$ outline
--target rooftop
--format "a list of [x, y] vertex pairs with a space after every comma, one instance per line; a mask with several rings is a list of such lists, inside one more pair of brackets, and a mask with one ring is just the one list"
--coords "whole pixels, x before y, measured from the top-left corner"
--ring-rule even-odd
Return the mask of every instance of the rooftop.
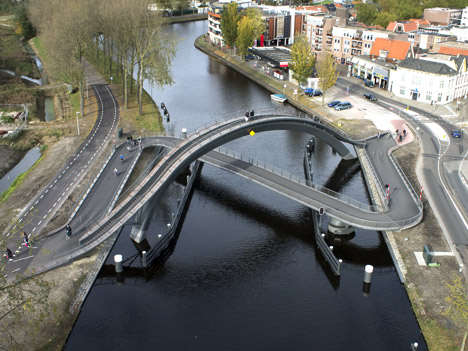
[[398, 40], [381, 38], [376, 38], [373, 45], [371, 50], [370, 55], [375, 56], [380, 56], [380, 51], [384, 50], [388, 52], [386, 58], [390, 59], [403, 60], [407, 57], [409, 51], [411, 46], [410, 42]]
[[453, 75], [457, 73], [454, 69], [450, 68], [447, 64], [436, 62], [420, 59], [408, 58], [398, 64], [398, 68], [404, 68], [419, 71], [437, 74], [446, 75]]

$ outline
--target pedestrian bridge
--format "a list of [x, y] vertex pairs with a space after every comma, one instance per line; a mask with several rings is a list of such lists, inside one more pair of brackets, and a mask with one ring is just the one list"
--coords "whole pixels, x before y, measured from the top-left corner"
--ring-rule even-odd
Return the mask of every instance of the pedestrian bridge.
[[259, 162], [226, 152], [212, 151], [216, 148], [232, 140], [246, 136], [254, 130], [255, 133], [274, 130], [293, 130], [311, 134], [327, 142], [345, 159], [354, 157], [343, 143], [364, 147], [365, 141], [350, 138], [338, 129], [307, 116], [302, 117], [279, 114], [277, 115], [269, 114], [252, 117], [238, 117], [222, 121], [218, 121], [190, 133], [165, 154], [156, 166], [134, 190], [110, 213], [94, 224], [92, 228], [80, 238], [80, 245], [95, 247], [113, 234], [131, 218], [149, 200], [166, 189], [175, 179], [182, 172], [193, 162], [198, 159], [247, 178], [261, 185], [278, 192], [315, 210], [325, 209], [326, 214], [356, 227], [375, 230], [399, 230], [416, 225], [422, 219], [422, 206], [414, 201], [406, 206], [392, 206], [381, 208], [370, 206], [340, 195], [280, 172], [275, 172], [260, 166]]

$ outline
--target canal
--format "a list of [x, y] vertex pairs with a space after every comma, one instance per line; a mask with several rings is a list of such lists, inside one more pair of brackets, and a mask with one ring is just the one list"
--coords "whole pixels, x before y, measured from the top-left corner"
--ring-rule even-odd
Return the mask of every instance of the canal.
[[[333, 276], [315, 245], [311, 213], [307, 208], [244, 179], [210, 166], [205, 166], [190, 202], [175, 250], [166, 262], [147, 280], [135, 270], [126, 270], [124, 282], [118, 282], [109, 268], [101, 271], [84, 305], [64, 350], [122, 350], [137, 349], [184, 350], [410, 350], [410, 343], [419, 342], [419, 351], [427, 349], [404, 288], [400, 283], [381, 233], [357, 229], [354, 236], [335, 244], [337, 257], [344, 259], [340, 279]], [[174, 67], [175, 84], [162, 90], [146, 87], [157, 103], [164, 100], [172, 119], [165, 127], [178, 135], [182, 127], [192, 130], [210, 121], [238, 111], [279, 108], [270, 101], [269, 92], [195, 49], [193, 41], [207, 30], [207, 22], [192, 22], [170, 26], [180, 39]], [[231, 142], [225, 147], [303, 176], [303, 151], [308, 139], [306, 135], [289, 131], [262, 132]], [[317, 141], [312, 160], [314, 181], [364, 202], [368, 201], [362, 174], [351, 164], [345, 163], [324, 143]], [[111, 267], [113, 254], [124, 254], [124, 261], [137, 252], [129, 239], [130, 226], [125, 226], [106, 264]], [[148, 235], [154, 238], [167, 222], [168, 210], [154, 212]], [[362, 283], [366, 263], [375, 266], [370, 294], [363, 294]]]

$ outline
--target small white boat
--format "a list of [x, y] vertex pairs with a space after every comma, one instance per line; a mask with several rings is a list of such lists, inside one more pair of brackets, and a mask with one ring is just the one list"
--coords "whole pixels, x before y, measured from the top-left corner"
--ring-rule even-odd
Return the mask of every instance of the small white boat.
[[283, 95], [281, 94], [271, 94], [271, 96], [270, 96], [272, 100], [280, 102], [284, 102], [288, 99]]

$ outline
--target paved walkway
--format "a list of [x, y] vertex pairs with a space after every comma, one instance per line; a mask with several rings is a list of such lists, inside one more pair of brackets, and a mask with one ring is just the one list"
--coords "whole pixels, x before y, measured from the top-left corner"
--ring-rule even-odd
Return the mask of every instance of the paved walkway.
[[[31, 263], [37, 255], [46, 252], [49, 248], [43, 247], [38, 239], [42, 235], [41, 231], [53, 217], [58, 210], [92, 166], [103, 150], [111, 140], [118, 124], [118, 105], [107, 85], [99, 84], [92, 84], [89, 89], [95, 94], [99, 109], [98, 117], [92, 130], [74, 154], [47, 185], [32, 199], [19, 216], [20, 223], [27, 223], [19, 230], [16, 225], [6, 234], [9, 238], [7, 244], [10, 249], [16, 253], [16, 258], [7, 265], [8, 280], [12, 280], [16, 274], [26, 272], [28, 268], [32, 268]], [[25, 231], [29, 235], [33, 247], [27, 248], [18, 244], [19, 231]], [[88, 78], [97, 83], [104, 81], [86, 62], [86, 70], [89, 74]]]

